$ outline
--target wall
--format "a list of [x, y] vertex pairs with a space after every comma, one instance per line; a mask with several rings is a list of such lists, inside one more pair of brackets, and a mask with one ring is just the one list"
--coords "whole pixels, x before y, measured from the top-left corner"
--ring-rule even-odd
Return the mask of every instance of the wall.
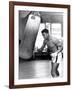
[[[63, 17], [62, 13], [57, 12], [59, 13], [55, 12], [56, 13], [52, 12], [38, 12], [40, 13], [40, 17], [42, 20], [41, 24], [42, 23], [47, 23], [45, 22], [54, 23], [59, 23], [63, 24]], [[19, 16], [19, 23], [20, 21], [19, 26], [19, 38], [20, 40], [23, 39], [24, 30], [28, 17], [30, 12], [28, 11], [20, 11], [19, 14], [20, 18]]]
[[[9, 0], [0, 0], [0, 90], [9, 90], [8, 85], [9, 71]], [[56, 86], [52, 87], [40, 87], [36, 88], [22, 89], [23, 90], [55, 90], [53, 89], [58, 90], [72, 90], [72, 82], [70, 86], [58, 86], [54, 87]], [[66, 4], [70, 4], [71, 6], [71, 16], [72, 14], [72, 0], [49, 0], [51, 1], [47, 0], [38, 0], [38, 2], [47, 3], [51, 3]], [[23, 1], [30, 1], [31, 2], [32, 1], [37, 2], [37, 0], [21, 0]], [[71, 18], [71, 23], [72, 21], [72, 16]], [[20, 1], [20, 0], [16, 0], [19, 1]], [[71, 28], [72, 30], [72, 25]], [[72, 47], [71, 50], [72, 52]], [[72, 72], [71, 75], [72, 77]], [[72, 64], [72, 62], [70, 63]], [[72, 65], [71, 66], [72, 69]], [[19, 90], [21, 90], [20, 88]], [[72, 36], [71, 37], [72, 39]]]

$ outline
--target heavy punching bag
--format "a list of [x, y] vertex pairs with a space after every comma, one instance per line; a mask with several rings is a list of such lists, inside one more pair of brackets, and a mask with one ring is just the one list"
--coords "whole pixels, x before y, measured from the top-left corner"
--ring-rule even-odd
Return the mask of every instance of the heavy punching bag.
[[40, 16], [38, 15], [30, 14], [27, 21], [26, 26], [24, 30], [23, 40], [21, 42], [19, 49], [19, 57], [25, 59], [30, 59], [32, 57], [35, 43], [36, 37], [39, 29], [40, 23]]

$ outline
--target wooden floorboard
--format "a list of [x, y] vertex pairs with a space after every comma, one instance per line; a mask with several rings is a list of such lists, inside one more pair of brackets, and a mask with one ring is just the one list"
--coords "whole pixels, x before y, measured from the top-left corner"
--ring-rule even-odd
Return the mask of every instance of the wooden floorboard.
[[20, 61], [19, 64], [19, 79], [25, 79], [38, 78], [42, 78], [49, 77], [50, 79], [51, 75], [51, 61], [47, 60], [32, 60], [28, 61]]

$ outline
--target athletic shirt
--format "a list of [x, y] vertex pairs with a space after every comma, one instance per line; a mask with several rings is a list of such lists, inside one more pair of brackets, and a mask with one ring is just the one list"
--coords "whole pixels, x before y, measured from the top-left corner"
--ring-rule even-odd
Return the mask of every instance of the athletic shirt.
[[41, 48], [42, 51], [43, 49], [47, 44], [47, 52], [52, 53], [56, 52], [58, 50], [58, 46], [62, 46], [62, 40], [61, 42], [57, 39], [51, 36], [48, 36], [48, 38], [44, 40], [43, 44]]

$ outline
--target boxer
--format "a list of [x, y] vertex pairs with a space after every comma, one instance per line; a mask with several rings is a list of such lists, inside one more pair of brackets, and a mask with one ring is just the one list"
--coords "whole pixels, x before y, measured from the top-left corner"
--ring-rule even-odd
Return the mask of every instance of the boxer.
[[42, 47], [37, 50], [38, 52], [42, 52], [45, 46], [47, 45], [47, 51], [48, 53], [51, 57], [51, 74], [54, 78], [55, 77], [59, 76], [59, 72], [58, 69], [59, 65], [58, 58], [58, 54], [62, 52], [63, 48], [63, 42], [58, 40], [59, 39], [52, 37], [53, 36], [49, 35], [49, 31], [47, 29], [43, 29], [41, 32], [44, 39]]

